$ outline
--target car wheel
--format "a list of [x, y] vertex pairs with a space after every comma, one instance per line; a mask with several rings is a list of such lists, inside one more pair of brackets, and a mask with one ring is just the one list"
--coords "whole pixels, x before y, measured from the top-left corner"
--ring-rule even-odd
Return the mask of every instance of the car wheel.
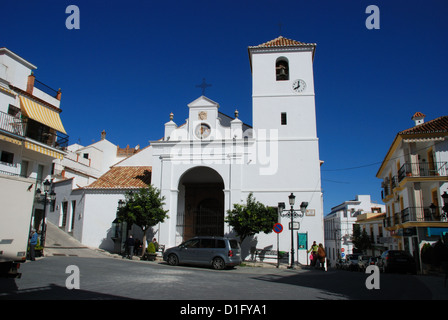
[[176, 266], [178, 265], [179, 261], [178, 256], [174, 254], [170, 254], [168, 257], [167, 261], [169, 265]]
[[221, 270], [225, 268], [225, 263], [223, 259], [219, 257], [217, 257], [213, 259], [212, 263], [212, 267], [216, 270]]

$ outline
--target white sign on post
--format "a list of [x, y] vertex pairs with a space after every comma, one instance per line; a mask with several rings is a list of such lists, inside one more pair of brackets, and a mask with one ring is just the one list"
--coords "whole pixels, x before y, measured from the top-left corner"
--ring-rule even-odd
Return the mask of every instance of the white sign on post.
[[300, 223], [298, 222], [293, 222], [291, 227], [291, 222], [289, 222], [289, 230], [299, 230], [300, 228]]

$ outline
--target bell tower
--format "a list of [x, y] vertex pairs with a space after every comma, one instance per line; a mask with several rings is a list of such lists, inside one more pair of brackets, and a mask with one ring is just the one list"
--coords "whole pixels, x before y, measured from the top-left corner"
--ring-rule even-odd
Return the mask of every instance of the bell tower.
[[254, 130], [265, 129], [277, 129], [279, 138], [316, 138], [316, 126], [313, 71], [313, 62], [316, 44], [310, 43], [304, 43], [279, 36], [275, 39], [257, 46], [252, 46], [248, 48], [253, 80], [253, 126]]

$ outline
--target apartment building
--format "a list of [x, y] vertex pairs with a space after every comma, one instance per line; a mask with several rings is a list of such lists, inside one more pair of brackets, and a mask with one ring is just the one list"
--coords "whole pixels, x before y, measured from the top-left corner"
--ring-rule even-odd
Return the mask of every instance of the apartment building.
[[[44, 203], [39, 196], [28, 197], [28, 193], [36, 191], [44, 192], [43, 182], [51, 179], [54, 159], [62, 159], [66, 153], [65, 149], [68, 144], [68, 136], [65, 130], [60, 117], [61, 90], [55, 90], [37, 79], [34, 72], [38, 67], [6, 48], [0, 48], [0, 185], [4, 191], [0, 196], [0, 203], [7, 203], [22, 202], [25, 198], [35, 202], [29, 207], [33, 207], [33, 225], [37, 229], [42, 227], [41, 222], [44, 216]], [[11, 194], [8, 184], [13, 180], [25, 181], [26, 187], [23, 192]]]
[[382, 198], [387, 208], [384, 222], [384, 226], [396, 241], [390, 244], [389, 249], [396, 249], [405, 250], [412, 254], [417, 260], [419, 256], [419, 247], [425, 242], [437, 241], [444, 233], [448, 232], [447, 212], [448, 190], [448, 116], [442, 116], [426, 122], [424, 114], [418, 112], [413, 115], [414, 126], [398, 133], [392, 143], [377, 173], [377, 178], [382, 179]]
[[354, 253], [354, 246], [352, 241], [353, 231], [353, 226], [357, 221], [357, 216], [368, 214], [380, 214], [386, 211], [384, 205], [373, 202], [370, 195], [357, 195], [354, 200], [345, 201], [335, 207], [331, 208], [331, 212], [324, 217], [325, 243], [327, 253], [327, 257], [332, 265], [334, 266], [337, 259], [344, 258], [348, 255]]

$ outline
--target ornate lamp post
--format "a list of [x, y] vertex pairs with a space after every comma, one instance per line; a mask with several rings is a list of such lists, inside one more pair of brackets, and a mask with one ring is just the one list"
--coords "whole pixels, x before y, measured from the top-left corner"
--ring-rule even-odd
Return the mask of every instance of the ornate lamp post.
[[285, 205], [283, 202], [279, 203], [278, 202], [278, 206], [279, 214], [283, 217], [290, 217], [291, 221], [290, 220], [291, 240], [291, 259], [289, 269], [294, 269], [294, 231], [293, 233], [294, 227], [294, 217], [303, 217], [304, 214], [308, 205], [308, 202], [302, 202], [299, 210], [294, 210], [295, 199], [295, 195], [292, 193], [288, 196], [289, 200], [289, 203], [291, 208], [288, 210], [285, 209]]
[[56, 193], [52, 190], [50, 193], [52, 183], [51, 183], [48, 179], [43, 182], [43, 195], [41, 190], [39, 189], [36, 190], [36, 198], [39, 202], [43, 202], [44, 207], [43, 212], [42, 228], [40, 245], [43, 249], [45, 243], [46, 231], [46, 212], [47, 202], [54, 201], [56, 197]]
[[[125, 222], [120, 222], [118, 218], [118, 216], [112, 223], [112, 236], [111, 238], [114, 242], [114, 252], [119, 253], [121, 253], [122, 245], [121, 247], [122, 237], [122, 231], [125, 224]], [[121, 209], [125, 207], [125, 203], [126, 204], [124, 200], [121, 199], [118, 201], [117, 212]]]

